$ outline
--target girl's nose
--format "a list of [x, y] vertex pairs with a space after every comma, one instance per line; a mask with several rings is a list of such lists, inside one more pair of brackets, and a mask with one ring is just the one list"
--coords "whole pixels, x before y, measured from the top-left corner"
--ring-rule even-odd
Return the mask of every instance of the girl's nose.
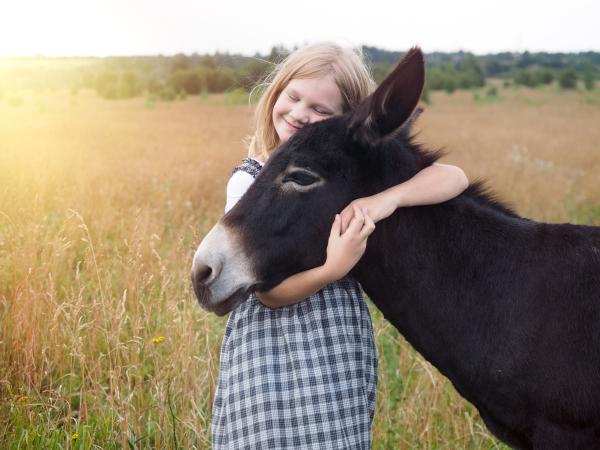
[[306, 125], [309, 121], [309, 116], [305, 108], [301, 107], [297, 107], [297, 108], [291, 110], [289, 114], [293, 120], [297, 123], [302, 125]]

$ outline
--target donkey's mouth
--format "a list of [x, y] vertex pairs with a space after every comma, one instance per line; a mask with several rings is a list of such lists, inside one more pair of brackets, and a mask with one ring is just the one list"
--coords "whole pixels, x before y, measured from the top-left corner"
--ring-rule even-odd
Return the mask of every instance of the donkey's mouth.
[[211, 303], [208, 294], [209, 290], [205, 288], [196, 288], [195, 290], [199, 305], [203, 308], [219, 316], [222, 316], [230, 312], [247, 299], [250, 293], [254, 291], [255, 287], [254, 285], [249, 288], [243, 287], [238, 289], [229, 297], [217, 303]]

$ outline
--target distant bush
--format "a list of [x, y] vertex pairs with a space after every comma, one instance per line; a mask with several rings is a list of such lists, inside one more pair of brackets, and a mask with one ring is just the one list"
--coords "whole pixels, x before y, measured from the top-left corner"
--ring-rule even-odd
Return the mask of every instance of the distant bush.
[[485, 86], [485, 77], [481, 68], [473, 55], [466, 55], [463, 60], [459, 61], [455, 65], [448, 63], [429, 68], [426, 73], [427, 79], [427, 86], [432, 90], [444, 90], [449, 93], [453, 92], [457, 89], [468, 89]]
[[103, 98], [110, 99], [116, 99], [131, 98], [140, 95], [142, 91], [142, 87], [138, 77], [134, 72], [130, 71], [119, 73], [107, 70], [105, 70], [96, 76], [93, 83], [94, 88], [97, 94]]
[[458, 74], [459, 86], [464, 89], [468, 89], [474, 87], [483, 87], [485, 84], [485, 77], [482, 69], [475, 56], [471, 54], [466, 54], [464, 58], [456, 63], [456, 70]]
[[167, 86], [158, 93], [158, 97], [160, 100], [167, 101], [172, 101], [178, 98], [178, 93], [176, 90], [169, 86]]
[[450, 67], [440, 67], [438, 68], [433, 68], [427, 72], [426, 84], [430, 90], [445, 90], [448, 92], [453, 92], [456, 88], [456, 72]]
[[109, 71], [103, 71], [96, 76], [93, 83], [96, 93], [100, 96], [104, 98], [116, 98], [116, 86], [118, 82], [118, 77], [115, 72]]
[[447, 77], [444, 81], [443, 88], [448, 94], [452, 94], [456, 89], [457, 85], [455, 78], [451, 77]]
[[543, 69], [538, 69], [534, 71], [534, 79], [535, 79], [540, 83], [538, 84], [546, 85], [552, 83], [554, 80], [554, 74], [551, 70], [541, 68]]
[[205, 91], [212, 93], [224, 92], [229, 89], [241, 86], [236, 81], [233, 71], [226, 67], [221, 66], [213, 68], [205, 67], [199, 67], [199, 73], [204, 83]]
[[176, 92], [181, 91], [191, 95], [195, 95], [200, 93], [204, 86], [203, 80], [197, 72], [189, 69], [184, 70], [178, 70], [172, 73], [169, 77], [167, 84], [170, 87]]
[[486, 97], [492, 99], [496, 99], [498, 96], [498, 90], [496, 86], [492, 85], [488, 87], [486, 91]]
[[[595, 70], [593, 64], [588, 63], [584, 66], [583, 77], [584, 85], [587, 90], [594, 90], [596, 82], [596, 75]], [[0, 98], [1, 96], [1, 90], [0, 92]]]
[[142, 90], [141, 83], [138, 77], [133, 71], [128, 71], [121, 74], [118, 91], [119, 98], [128, 98], [135, 97], [141, 94]]
[[[485, 85], [485, 76], [483, 70], [473, 54], [467, 54], [455, 63], [446, 63], [427, 68], [426, 74], [428, 90], [444, 90], [449, 93], [453, 92], [457, 89], [470, 89], [476, 87], [481, 87]], [[394, 64], [388, 63], [377, 63], [372, 66], [372, 73], [374, 79], [378, 85], [394, 69]]]
[[171, 66], [171, 71], [174, 72], [187, 70], [191, 67], [191, 63], [190, 59], [186, 54], [179, 53], [172, 57]]
[[223, 92], [235, 86], [235, 79], [232, 70], [226, 67], [212, 67], [203, 65], [194, 69], [178, 70], [172, 73], [167, 80], [167, 85], [171, 87], [178, 92], [184, 92], [190, 95], [197, 95], [203, 92], [207, 92], [214, 93]]
[[533, 69], [522, 69], [515, 72], [514, 77], [514, 83], [517, 85], [521, 85], [529, 87], [537, 87], [537, 86], [550, 84], [554, 79], [554, 75], [552, 71], [548, 69], [540, 68], [542, 69]]
[[524, 70], [521, 70], [517, 71], [514, 77], [514, 83], [517, 85], [522, 85], [530, 87], [532, 87], [536, 86], [532, 76], [531, 71], [523, 69]]
[[572, 68], [568, 68], [561, 71], [559, 77], [559, 83], [561, 88], [566, 89], [575, 89], [577, 86], [577, 78], [578, 80], [577, 72]]
[[146, 85], [146, 100], [147, 106], [153, 106], [154, 102], [159, 101], [172, 101], [178, 98], [178, 96], [181, 91], [175, 88], [171, 85], [156, 79], [149, 79]]
[[274, 66], [268, 62], [253, 58], [247, 63], [234, 71], [235, 85], [249, 91], [255, 87], [258, 83], [262, 81], [267, 74], [272, 70]]

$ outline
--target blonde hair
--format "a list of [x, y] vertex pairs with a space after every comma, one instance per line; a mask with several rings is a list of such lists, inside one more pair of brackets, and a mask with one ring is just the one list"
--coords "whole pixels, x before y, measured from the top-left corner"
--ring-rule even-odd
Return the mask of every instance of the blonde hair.
[[305, 46], [293, 52], [280, 62], [258, 87], [266, 87], [257, 105], [254, 116], [254, 134], [249, 137], [249, 156], [265, 160], [269, 157], [271, 153], [279, 144], [279, 139], [272, 121], [272, 112], [278, 97], [292, 79], [320, 78], [331, 74], [341, 94], [343, 102], [342, 108], [344, 113], [355, 107], [374, 90], [375, 84], [364, 61], [360, 49], [354, 49], [327, 42], [322, 42]]

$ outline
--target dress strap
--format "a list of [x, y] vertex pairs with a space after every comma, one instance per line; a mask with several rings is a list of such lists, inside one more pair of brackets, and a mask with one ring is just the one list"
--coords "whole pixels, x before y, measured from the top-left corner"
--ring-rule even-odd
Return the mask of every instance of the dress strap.
[[253, 177], [256, 178], [262, 167], [260, 163], [255, 160], [251, 158], [246, 158], [242, 160], [241, 164], [234, 168], [231, 174], [232, 175], [238, 171], [243, 171], [249, 174]]

